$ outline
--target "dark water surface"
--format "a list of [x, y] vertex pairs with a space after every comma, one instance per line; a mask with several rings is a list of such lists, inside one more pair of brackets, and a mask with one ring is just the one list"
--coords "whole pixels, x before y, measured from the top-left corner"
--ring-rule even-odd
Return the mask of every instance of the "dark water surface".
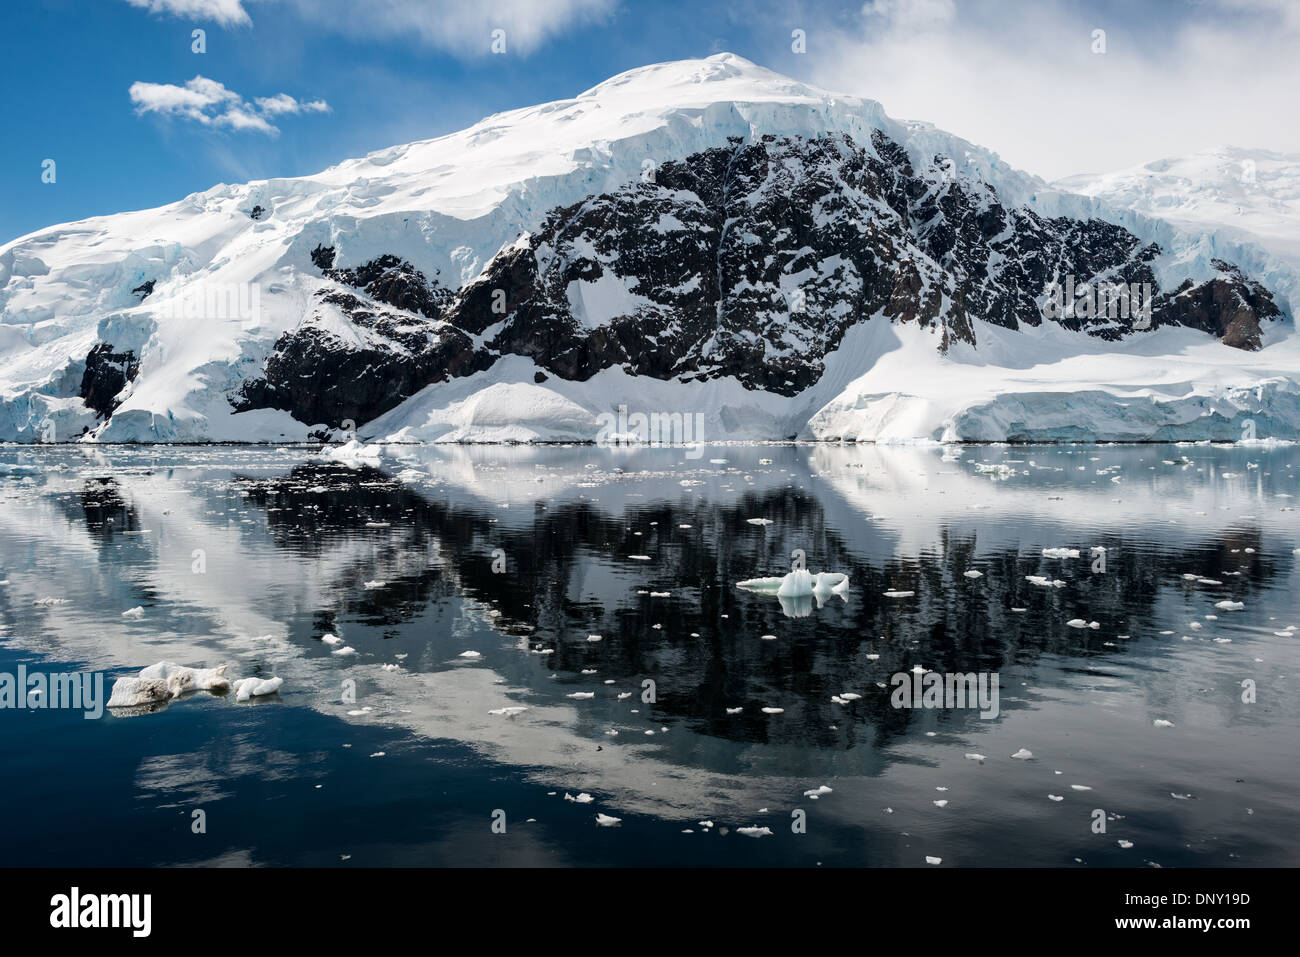
[[[108, 682], [162, 660], [285, 679], [280, 694], [246, 703], [200, 691], [151, 714], [86, 719], [74, 710], [0, 709], [0, 865], [298, 864], [303, 865], [903, 865], [1223, 866], [1300, 864], [1300, 665], [1298, 449], [1212, 446], [885, 448], [786, 445], [626, 450], [586, 447], [389, 448], [381, 461], [333, 463], [299, 447], [0, 447], [0, 672], [105, 671]], [[915, 669], [997, 675], [1000, 713], [892, 707], [890, 676]], [[846, 572], [852, 585], [842, 594], [788, 601], [735, 588], [740, 580], [786, 574], [798, 548], [812, 571]], [[323, 635], [338, 635], [357, 654], [337, 655]], [[1045, 558], [1042, 549], [1065, 547], [1080, 558]]]

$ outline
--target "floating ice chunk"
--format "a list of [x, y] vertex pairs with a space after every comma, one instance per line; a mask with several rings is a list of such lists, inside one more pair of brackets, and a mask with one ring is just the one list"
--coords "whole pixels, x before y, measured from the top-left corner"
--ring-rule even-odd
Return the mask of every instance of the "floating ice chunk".
[[596, 819], [598, 826], [607, 827], [616, 826], [621, 823], [621, 819], [616, 817], [609, 816], [602, 813], [596, 813]]
[[594, 698], [594, 692], [574, 692], [565, 696], [572, 699], [584, 700]]
[[349, 646], [345, 646], [334, 649], [331, 654], [339, 656], [355, 656], [357, 653], [353, 647]]
[[1070, 786], [1072, 790], [1081, 791], [1089, 791], [1093, 789], [1089, 786], [1079, 785], [1075, 784]]
[[32, 604], [36, 606], [50, 607], [59, 604], [63, 604], [68, 602], [68, 599], [62, 599], [47, 596], [33, 601]]
[[1033, 584], [1045, 587], [1054, 587], [1058, 588], [1063, 587], [1066, 583], [1061, 580], [1048, 579], [1044, 576], [1028, 575], [1024, 579]]
[[[759, 526], [764, 526], [772, 524], [772, 520], [764, 518], [750, 518], [746, 520], [748, 524]], [[1296, 551], [1300, 552], [1300, 550]]]
[[768, 836], [772, 836], [772, 831], [767, 827], [748, 826], [737, 828], [737, 833], [750, 837], [757, 838]]
[[142, 669], [138, 676], [119, 678], [115, 682], [106, 706], [117, 709], [128, 709], [161, 704], [190, 691], [207, 690], [217, 694], [230, 691], [231, 683], [225, 676], [227, 666], [209, 669], [198, 669], [181, 666], [169, 661], [163, 661]]
[[932, 865], [940, 865], [942, 862], [942, 858], [933, 856], [928, 856], [928, 854], [925, 858], [926, 863]]
[[1126, 840], [1120, 838], [1117, 842], [1120, 847], [1124, 849], [1128, 849], [1134, 847], [1133, 842]]
[[737, 583], [737, 587], [743, 588], [751, 591], [774, 594], [779, 590], [784, 579], [781, 577], [766, 577], [746, 580]]
[[1014, 759], [1019, 759], [1024, 760], [1033, 758], [1032, 752], [1025, 748], [1021, 748], [1010, 756]]
[[971, 569], [964, 572], [964, 577], [975, 579], [983, 577], [983, 573], [977, 570]]
[[1173, 722], [1163, 719], [1155, 719], [1153, 722], [1153, 726], [1159, 728], [1167, 728], [1175, 726]]
[[644, 561], [650, 561], [651, 557], [647, 555], [634, 554], [636, 555], [629, 555], [628, 557], [633, 560]]
[[731, 715], [740, 713], [743, 711], [743, 707], [736, 707], [734, 708], [726, 708], [726, 714]]
[[227, 665], [206, 669], [181, 666], [169, 661], [161, 661], [142, 670], [138, 676], [145, 681], [154, 679], [166, 681], [174, 690], [175, 695], [194, 690], [207, 690], [217, 692], [230, 691], [231, 683], [225, 676]]
[[382, 588], [386, 585], [386, 581], [380, 580], [372, 580], [364, 582], [364, 589], [378, 589]]
[[459, 654], [458, 657], [469, 659], [475, 659], [481, 657], [481, 653], [473, 650], [468, 650]]
[[265, 679], [250, 677], [234, 681], [235, 697], [237, 702], [246, 701], [253, 697], [266, 696], [277, 693], [283, 684], [283, 679], [279, 677]]
[[500, 715], [508, 717], [512, 717], [529, 709], [527, 706], [509, 706], [490, 710], [488, 713], [492, 715]]
[[777, 640], [777, 636], [773, 635], [762, 635], [759, 640]]
[[984, 755], [977, 753], [967, 753], [963, 756], [967, 759], [973, 760], [981, 762], [986, 759]]
[[1048, 558], [1059, 559], [1080, 557], [1080, 553], [1078, 549], [1073, 549], [1061, 547], [1042, 548], [1042, 556]]
[[1065, 623], [1070, 627], [1077, 628], [1100, 629], [1099, 622], [1089, 622], [1083, 619], [1075, 618]]
[[761, 712], [768, 714], [779, 714], [784, 712], [784, 708], [768, 707], [763, 707]]
[[797, 569], [780, 578], [772, 577], [751, 579], [737, 583], [737, 587], [761, 593], [769, 594], [773, 593], [782, 598], [792, 598], [819, 595], [823, 596], [845, 592], [848, 585], [848, 576], [842, 573], [823, 572], [814, 574], [804, 569]]
[[617, 694], [617, 700], [624, 700], [632, 696], [632, 692], [625, 692]]
[[1220, 610], [1229, 611], [1238, 611], [1244, 609], [1244, 603], [1238, 601], [1224, 600], [1215, 603], [1214, 607]]
[[131, 619], [138, 620], [143, 618], [145, 613], [142, 606], [137, 606], [121, 613], [121, 617]]
[[571, 795], [566, 791], [564, 795], [564, 800], [579, 803], [591, 803], [594, 799], [589, 793], [583, 792], [579, 793], [576, 797]]
[[321, 641], [326, 644], [332, 646], [342, 644], [342, 639], [332, 634], [326, 634], [321, 637]]
[[804, 796], [816, 799], [817, 798], [824, 794], [832, 793], [833, 789], [825, 785], [822, 785], [815, 789], [811, 789], [804, 792]]
[[335, 447], [328, 447], [322, 450], [320, 457], [325, 460], [350, 464], [377, 462], [381, 455], [381, 446], [377, 445], [368, 446], [354, 439], [341, 446]]
[[146, 680], [135, 677], [124, 677], [115, 680], [107, 705], [111, 709], [128, 709], [165, 703], [175, 696], [164, 680]]
[[897, 599], [911, 597], [915, 595], [915, 591], [894, 590], [883, 592], [884, 597]]
[[1064, 800], [1064, 796], [1058, 795], [1048, 794], [1048, 799], [1055, 802], [1059, 802]]

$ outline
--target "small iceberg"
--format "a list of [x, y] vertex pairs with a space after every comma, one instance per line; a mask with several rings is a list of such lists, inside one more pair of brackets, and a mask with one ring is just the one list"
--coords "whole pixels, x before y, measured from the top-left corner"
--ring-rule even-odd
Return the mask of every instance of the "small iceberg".
[[817, 608], [822, 608], [827, 600], [837, 597], [846, 602], [850, 579], [846, 574], [830, 572], [812, 573], [804, 569], [798, 569], [782, 577], [756, 578], [738, 582], [737, 587], [759, 594], [772, 595], [778, 598], [784, 614], [790, 618], [805, 617], [811, 614], [815, 602]]
[[253, 677], [236, 680], [233, 684], [235, 692], [235, 701], [240, 702], [248, 701], [253, 697], [263, 697], [277, 693], [283, 684], [283, 679], [279, 677], [264, 679]]
[[172, 700], [192, 691], [205, 690], [222, 695], [231, 689], [231, 681], [225, 677], [226, 665], [209, 669], [197, 669], [178, 665], [174, 662], [162, 661], [141, 670], [138, 676], [118, 678], [114, 683], [107, 706], [117, 712], [125, 714], [147, 713], [160, 710]]

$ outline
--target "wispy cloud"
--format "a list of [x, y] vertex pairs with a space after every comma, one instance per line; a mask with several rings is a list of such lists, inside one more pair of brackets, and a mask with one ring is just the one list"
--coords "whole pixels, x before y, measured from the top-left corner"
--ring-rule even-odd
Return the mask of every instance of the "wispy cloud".
[[[1279, 122], [1294, 112], [1294, 91], [1300, 88], [1300, 57], [1295, 56], [1300, 7], [1294, 0], [1199, 0], [1195, 3], [1099, 4], [1092, 9], [1058, 0], [870, 0], [852, 14], [809, 32], [808, 77], [826, 87], [879, 100], [897, 118], [926, 120], [999, 152], [1010, 163], [1052, 179], [1075, 173], [1105, 171], [1227, 144], [1300, 151], [1300, 124]], [[1105, 31], [1103, 53], [1095, 31]]]
[[[345, 36], [406, 40], [468, 59], [492, 53], [493, 31], [503, 30], [506, 52], [530, 54], [565, 30], [606, 19], [616, 9], [617, 0], [407, 0], [257, 0], [264, 5], [278, 2], [318, 29], [333, 31]], [[248, 26], [253, 23], [248, 10], [254, 0], [125, 0], [133, 6], [182, 18], [213, 20], [224, 26]]]
[[159, 115], [187, 119], [208, 127], [225, 128], [235, 131], [254, 131], [273, 136], [278, 135], [279, 129], [271, 120], [277, 117], [307, 113], [325, 113], [330, 109], [325, 100], [300, 101], [284, 92], [270, 97], [255, 98], [251, 103], [218, 81], [197, 75], [182, 86], [139, 81], [133, 83], [129, 89], [130, 98], [138, 114], [154, 113]]
[[465, 58], [491, 54], [492, 31], [503, 29], [507, 51], [529, 54], [565, 30], [607, 18], [615, 8], [617, 0], [475, 0], [369, 0], [363, 4], [351, 0], [285, 0], [316, 25], [350, 35], [407, 39]]
[[251, 19], [244, 6], [244, 0], [125, 0], [133, 6], [144, 9], [156, 14], [168, 14], [181, 18], [214, 21], [224, 26], [246, 26], [251, 24]]

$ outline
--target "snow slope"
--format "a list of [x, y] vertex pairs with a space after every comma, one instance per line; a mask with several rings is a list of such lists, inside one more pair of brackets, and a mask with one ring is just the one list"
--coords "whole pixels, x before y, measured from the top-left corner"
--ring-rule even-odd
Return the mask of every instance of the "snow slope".
[[[875, 101], [832, 94], [773, 73], [729, 53], [631, 70], [576, 97], [493, 116], [460, 133], [383, 150], [306, 177], [217, 186], [170, 205], [52, 227], [0, 246], [0, 440], [195, 441], [284, 441], [305, 439], [324, 428], [269, 409], [235, 413], [228, 397], [263, 366], [278, 338], [302, 325], [323, 282], [310, 254], [325, 245], [353, 265], [386, 255], [401, 257], [454, 291], [475, 279], [491, 258], [555, 209], [639, 178], [647, 167], [739, 139], [843, 133], [866, 145], [876, 129], [903, 145], [919, 167], [947, 155], [960, 171], [995, 186], [1003, 203], [1025, 205], [1041, 214], [1105, 218], [1162, 247], [1156, 274], [1208, 278], [1215, 258], [1228, 258], [1272, 290], [1286, 315], [1300, 298], [1300, 271], [1287, 252], [1285, 230], [1220, 228], [1212, 219], [1185, 219], [1183, 229], [1157, 218], [1161, 206], [1126, 193], [1069, 193], [1007, 166], [997, 155], [926, 124], [894, 122]], [[1254, 355], [1167, 330], [1110, 344], [1070, 333], [985, 333], [977, 352], [939, 356], [924, 330], [886, 328], [875, 319], [846, 337], [819, 382], [792, 399], [749, 390], [728, 377], [705, 382], [667, 382], [608, 369], [583, 383], [552, 378], [538, 385], [530, 360], [510, 355], [483, 372], [428, 387], [361, 429], [363, 435], [418, 440], [514, 440], [593, 437], [597, 415], [619, 407], [703, 413], [709, 439], [811, 437], [875, 439], [1008, 437], [1034, 405], [1051, 406], [1059, 435], [1105, 438], [1175, 432], [1178, 437], [1203, 438], [1207, 419], [1189, 411], [1224, 393], [1280, 377], [1277, 395], [1291, 395], [1297, 377], [1291, 322], [1270, 330], [1268, 347]], [[79, 395], [89, 352], [98, 342], [132, 352], [140, 368], [105, 422]], [[572, 291], [587, 322], [626, 299], [629, 291], [576, 283]], [[1300, 423], [1287, 399], [1275, 414], [1277, 434], [1295, 432]], [[1135, 397], [1151, 422], [1125, 424]], [[338, 335], [356, 336], [355, 328], [339, 322]]]
[[1061, 190], [1083, 194], [1194, 230], [1214, 230], [1219, 236], [1232, 236], [1261, 245], [1293, 265], [1300, 265], [1300, 154], [1282, 154], [1264, 150], [1225, 146], [1178, 158], [1168, 158], [1107, 174], [1084, 174], [1062, 179], [1053, 184]]

